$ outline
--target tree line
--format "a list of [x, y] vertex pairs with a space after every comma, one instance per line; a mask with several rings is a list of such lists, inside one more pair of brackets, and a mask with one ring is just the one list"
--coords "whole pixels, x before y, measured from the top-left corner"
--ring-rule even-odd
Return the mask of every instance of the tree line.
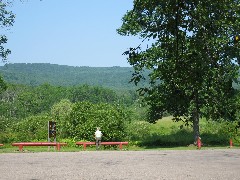
[[23, 85], [9, 84], [7, 89], [0, 94], [0, 105], [1, 116], [9, 118], [14, 118], [18, 119], [25, 118], [31, 115], [36, 115], [45, 112], [49, 112], [51, 108], [55, 103], [59, 102], [63, 99], [67, 99], [73, 103], [79, 102], [86, 101], [93, 103], [121, 104], [127, 106], [132, 105], [137, 99], [137, 95], [133, 96], [130, 94], [134, 95], [134, 91], [125, 91], [116, 93], [114, 90], [106, 88], [95, 86], [83, 85], [67, 87], [61, 86], [54, 86], [46, 83], [39, 86], [35, 86], [35, 87]]
[[0, 124], [1, 130], [0, 137], [0, 141], [3, 142], [39, 140], [46, 139], [47, 135], [47, 121], [56, 121], [57, 123], [58, 138], [86, 140], [92, 140], [93, 137], [91, 133], [98, 126], [100, 126], [106, 134], [104, 139], [111, 140], [120, 140], [126, 136], [125, 129], [125, 125], [129, 122], [131, 118], [136, 117], [136, 112], [132, 111], [138, 100], [138, 95], [133, 91], [116, 92], [112, 89], [95, 86], [84, 85], [64, 87], [65, 86], [54, 86], [46, 83], [39, 86], [30, 86], [24, 85], [8, 84], [1, 79], [0, 110]]
[[[47, 83], [58, 86], [71, 86], [82, 85], [87, 84], [93, 86], [101, 86], [106, 87], [117, 90], [128, 89], [136, 90], [137, 88], [134, 83], [130, 83], [131, 78], [133, 71], [133, 67], [117, 67], [119, 66], [111, 67], [88, 67], [84, 66], [78, 67], [63, 65], [52, 64], [46, 63], [16, 63], [12, 64], [5, 64], [4, 66], [0, 66], [0, 72], [6, 81], [10, 83], [19, 84], [23, 84], [33, 86], [37, 86], [42, 84]], [[142, 83], [142, 85], [146, 85], [147, 81]]]

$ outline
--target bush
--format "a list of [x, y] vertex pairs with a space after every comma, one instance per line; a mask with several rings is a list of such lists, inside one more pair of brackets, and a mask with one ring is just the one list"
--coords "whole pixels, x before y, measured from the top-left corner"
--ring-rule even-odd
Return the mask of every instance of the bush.
[[210, 121], [205, 124], [201, 129], [202, 130], [202, 134], [201, 136], [203, 143], [211, 145], [229, 145], [229, 140], [231, 139], [235, 140], [235, 142], [237, 141], [239, 137], [239, 133], [236, 129], [236, 122], [231, 122], [222, 120], [221, 122], [221, 120], [217, 122], [215, 121]]
[[68, 122], [66, 127], [70, 138], [77, 140], [81, 140], [94, 141], [94, 134], [96, 127], [100, 127], [103, 134], [103, 141], [119, 141], [123, 140], [126, 136], [126, 124], [130, 121], [129, 116], [129, 112], [124, 109], [123, 107], [116, 105], [104, 104], [106, 103], [95, 104], [88, 102], [79, 102], [74, 104], [70, 115], [67, 120]]
[[0, 134], [0, 143], [5, 143], [10, 142], [11, 138], [10, 131], [8, 131], [12, 124], [13, 124], [12, 122], [16, 119], [5, 118], [7, 117], [1, 116], [0, 117], [0, 131], [1, 129]]
[[141, 141], [145, 140], [149, 138], [150, 124], [148, 122], [142, 121], [134, 121], [132, 122], [128, 125], [126, 130], [128, 139], [129, 140], [133, 142], [136, 141]]
[[68, 123], [67, 118], [72, 110], [72, 108], [73, 104], [67, 99], [62, 99], [61, 101], [53, 105], [51, 109], [51, 115], [54, 120], [55, 122], [56, 120], [57, 128], [57, 134], [59, 138], [68, 138], [68, 132], [67, 134], [68, 129], [65, 127], [69, 126], [66, 124]]
[[48, 138], [48, 121], [52, 120], [48, 114], [41, 114], [43, 115], [31, 116], [23, 120], [12, 125], [12, 128], [10, 129], [12, 133], [12, 141], [31, 141], [36, 140], [36, 141], [45, 139], [47, 142]]

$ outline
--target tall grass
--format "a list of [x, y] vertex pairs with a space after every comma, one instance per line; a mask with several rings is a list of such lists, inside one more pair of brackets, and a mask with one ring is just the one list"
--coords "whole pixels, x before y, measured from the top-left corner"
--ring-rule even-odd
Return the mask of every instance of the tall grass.
[[[185, 126], [183, 122], [173, 122], [171, 117], [165, 117], [165, 118], [158, 120], [155, 124], [151, 124], [146, 122], [140, 121], [133, 122], [128, 128], [128, 138], [132, 145], [147, 146], [161, 146], [166, 147], [170, 146], [174, 147], [179, 146], [187, 146], [193, 144], [194, 140], [193, 130], [192, 126]], [[220, 145], [225, 146], [229, 144], [229, 141], [231, 132], [227, 131], [228, 126], [223, 122], [209, 122], [204, 119], [200, 119], [200, 132], [203, 145], [208, 146]], [[233, 140], [235, 144], [239, 144], [240, 139], [238, 135]]]

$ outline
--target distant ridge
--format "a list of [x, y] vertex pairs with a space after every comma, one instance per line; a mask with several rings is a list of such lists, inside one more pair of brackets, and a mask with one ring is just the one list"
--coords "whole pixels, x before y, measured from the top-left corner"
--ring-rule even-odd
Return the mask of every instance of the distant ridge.
[[99, 86], [106, 87], [114, 89], [136, 89], [137, 87], [132, 83], [128, 83], [131, 79], [133, 71], [133, 67], [121, 67], [117, 66], [109, 67], [94, 67], [82, 66], [78, 67], [63, 65], [52, 64], [46, 63], [16, 63], [12, 64], [5, 64], [4, 66], [0, 66], [0, 73], [3, 77], [6, 82], [17, 84], [21, 84], [35, 86], [45, 83], [58, 86], [73, 86], [85, 84], [93, 86]]

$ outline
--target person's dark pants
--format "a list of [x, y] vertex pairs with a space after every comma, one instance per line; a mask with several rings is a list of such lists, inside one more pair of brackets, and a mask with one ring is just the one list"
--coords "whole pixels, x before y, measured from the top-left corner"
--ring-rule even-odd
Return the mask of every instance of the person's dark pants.
[[96, 138], [96, 149], [99, 149], [101, 144], [101, 138]]

